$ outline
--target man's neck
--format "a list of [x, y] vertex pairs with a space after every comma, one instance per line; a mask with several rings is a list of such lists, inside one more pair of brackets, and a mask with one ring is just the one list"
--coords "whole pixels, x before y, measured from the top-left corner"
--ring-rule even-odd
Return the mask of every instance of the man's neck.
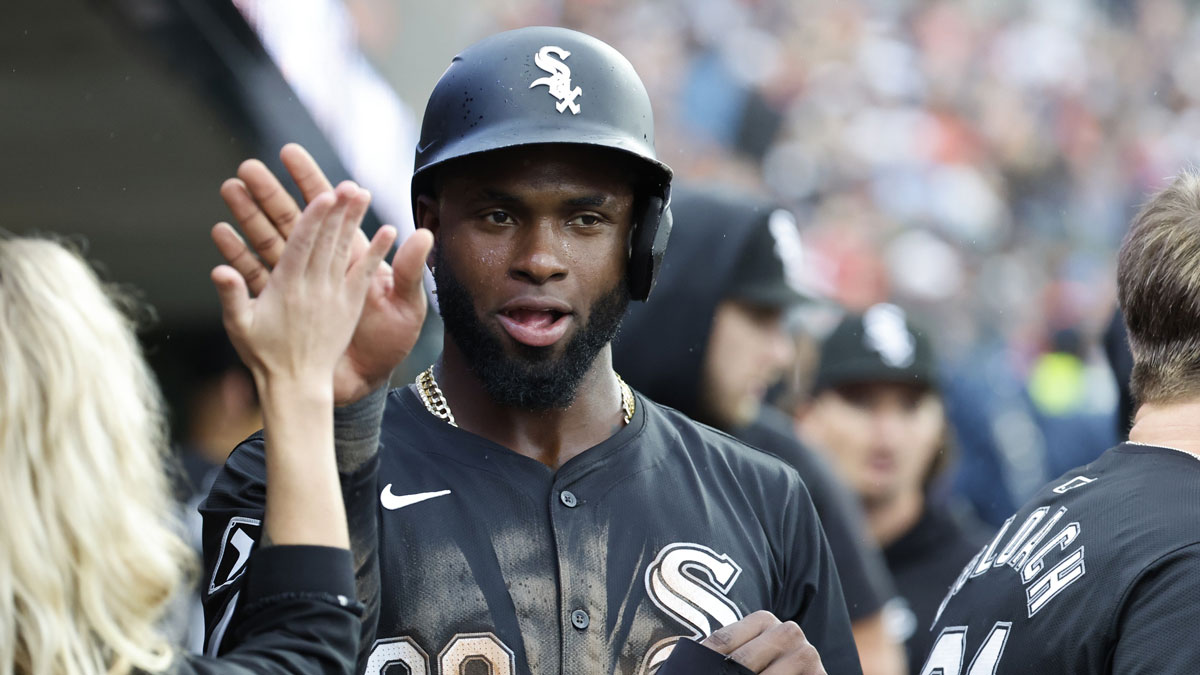
[[1187, 401], [1175, 403], [1151, 403], [1140, 406], [1135, 416], [1135, 422], [1129, 434], [1129, 440], [1138, 443], [1172, 448], [1184, 451], [1200, 457], [1200, 398]]
[[924, 495], [919, 491], [903, 492], [884, 501], [874, 502], [864, 501], [864, 509], [868, 527], [881, 549], [890, 545], [912, 529], [920, 519], [924, 506]]
[[469, 368], [465, 359], [454, 343], [447, 336], [442, 356], [436, 369], [436, 379], [459, 427], [556, 469], [572, 458], [612, 436], [624, 423], [620, 388], [612, 367], [611, 346], [604, 346], [579, 384], [575, 398], [567, 408], [559, 410], [531, 411], [499, 404], [490, 397], [482, 383]]

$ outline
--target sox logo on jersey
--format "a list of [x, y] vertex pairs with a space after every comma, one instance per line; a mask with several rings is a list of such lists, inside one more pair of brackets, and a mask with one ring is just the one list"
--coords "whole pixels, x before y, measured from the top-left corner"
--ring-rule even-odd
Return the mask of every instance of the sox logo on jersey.
[[[647, 591], [654, 604], [692, 632], [686, 637], [696, 639], [708, 636], [716, 629], [743, 619], [740, 609], [727, 596], [743, 570], [727, 554], [718, 554], [709, 547], [692, 543], [673, 543], [662, 549], [647, 571], [645, 577]], [[679, 637], [661, 640], [648, 651], [640, 671], [644, 675], [655, 673], [669, 656]]]

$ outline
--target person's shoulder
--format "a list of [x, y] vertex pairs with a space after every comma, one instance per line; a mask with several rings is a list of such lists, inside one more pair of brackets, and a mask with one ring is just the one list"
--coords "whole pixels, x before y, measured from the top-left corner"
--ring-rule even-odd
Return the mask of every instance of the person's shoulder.
[[[1082, 507], [1099, 510], [1116, 510], [1123, 514], [1123, 518], [1142, 520], [1147, 526], [1194, 523], [1200, 515], [1200, 458], [1185, 452], [1169, 448], [1131, 443], [1123, 443], [1103, 453], [1097, 460], [1068, 472], [1042, 489], [1045, 494], [1071, 498]], [[1200, 532], [1189, 524], [1183, 528], [1200, 538]]]
[[792, 480], [803, 485], [798, 474], [793, 466], [776, 455], [753, 446], [728, 433], [692, 419], [674, 409], [641, 397], [639, 401], [644, 401], [646, 406], [646, 424], [648, 433], [667, 437], [654, 441], [665, 442], [665, 446], [696, 460], [721, 462], [738, 475], [750, 475], [755, 474], [772, 479]]
[[217, 471], [207, 495], [200, 503], [199, 508], [202, 513], [233, 509], [265, 504], [266, 465], [264, 436], [261, 429], [237, 445]]
[[814, 452], [797, 434], [790, 418], [783, 412], [773, 407], [764, 406], [760, 413], [752, 423], [735, 431], [735, 435], [741, 440], [754, 447], [779, 458], [798, 470], [805, 480], [821, 480], [826, 477], [818, 474], [828, 474], [832, 478], [828, 468], [819, 460]]

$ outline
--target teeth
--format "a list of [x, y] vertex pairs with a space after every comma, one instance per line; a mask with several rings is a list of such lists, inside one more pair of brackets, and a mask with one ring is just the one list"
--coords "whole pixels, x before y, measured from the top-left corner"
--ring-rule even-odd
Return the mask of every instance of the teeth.
[[543, 325], [547, 325], [557, 320], [562, 315], [551, 310], [517, 309], [506, 313], [510, 318], [524, 324]]

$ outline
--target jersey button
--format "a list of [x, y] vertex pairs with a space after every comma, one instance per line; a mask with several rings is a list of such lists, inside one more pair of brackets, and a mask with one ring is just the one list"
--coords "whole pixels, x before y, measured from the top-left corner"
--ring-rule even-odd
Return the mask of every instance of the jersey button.
[[587, 628], [590, 622], [589, 615], [584, 610], [579, 609], [572, 611], [571, 618], [571, 622], [574, 627], [580, 630], [583, 630]]
[[[578, 504], [578, 499], [572, 492], [565, 490], [560, 493], [560, 500], [567, 508], [575, 508]], [[586, 620], [586, 614], [585, 616], [585, 622]]]

